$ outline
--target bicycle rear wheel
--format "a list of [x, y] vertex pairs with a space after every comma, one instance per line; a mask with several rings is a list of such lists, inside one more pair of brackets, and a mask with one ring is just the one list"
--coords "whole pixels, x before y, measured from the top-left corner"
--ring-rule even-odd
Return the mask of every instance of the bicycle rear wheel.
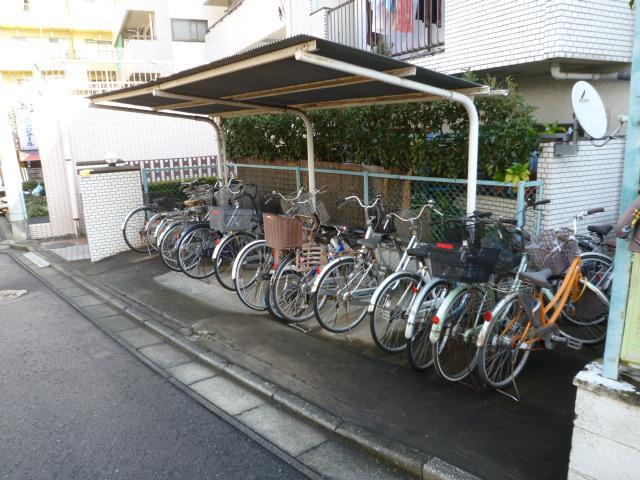
[[434, 347], [434, 356], [436, 371], [444, 378], [453, 382], [462, 380], [475, 368], [478, 351], [476, 347], [476, 342], [478, 331], [481, 326], [484, 312], [488, 310], [484, 293], [478, 287], [470, 286], [452, 292], [453, 297], [444, 312], [437, 312], [442, 315], [439, 319], [442, 323], [440, 334]]
[[236, 258], [239, 253], [246, 245], [255, 240], [257, 236], [250, 232], [236, 232], [227, 235], [221, 239], [219, 245], [215, 248], [213, 260], [215, 264], [214, 269], [216, 278], [222, 287], [232, 291], [236, 288], [232, 276], [233, 265]]
[[478, 371], [482, 380], [486, 385], [495, 389], [502, 388], [514, 382], [516, 377], [521, 373], [530, 355], [529, 345], [523, 341], [522, 336], [528, 323], [526, 314], [515, 294], [511, 299], [506, 301], [494, 314], [487, 329], [484, 344], [479, 348], [478, 357]]
[[233, 277], [235, 290], [242, 302], [248, 307], [254, 310], [263, 311], [266, 309], [265, 295], [269, 288], [270, 281], [274, 260], [272, 248], [268, 246], [264, 240], [257, 240], [248, 244], [239, 254], [234, 263], [233, 271]]
[[182, 272], [191, 278], [200, 279], [206, 278], [214, 274], [215, 268], [215, 264], [212, 259], [215, 242], [219, 237], [219, 233], [205, 226], [201, 226], [193, 229], [189, 229], [180, 239], [177, 249], [178, 264]]
[[344, 258], [335, 263], [328, 266], [322, 271], [313, 295], [313, 305], [316, 318], [321, 326], [332, 333], [342, 333], [352, 330], [365, 318], [370, 297], [378, 284], [377, 278], [372, 274], [369, 262], [357, 261], [353, 258]]
[[148, 253], [152, 248], [149, 243], [146, 234], [146, 227], [148, 222], [153, 215], [153, 209], [149, 207], [144, 206], [135, 209], [128, 214], [123, 224], [122, 231], [125, 242], [130, 249], [139, 253]]
[[[443, 280], [439, 280], [424, 287], [430, 289], [424, 295], [416, 313], [414, 332], [410, 339], [406, 339], [407, 351], [407, 358], [412, 368], [419, 371], [425, 371], [433, 365], [433, 351], [430, 336], [433, 316], [437, 311], [442, 302], [451, 289], [449, 282]], [[422, 296], [422, 292], [418, 293]]]
[[421, 278], [418, 274], [411, 272], [400, 272], [393, 275], [394, 280], [386, 284], [378, 296], [375, 304], [370, 314], [370, 329], [372, 337], [377, 346], [386, 352], [395, 353], [402, 351], [406, 348], [406, 341], [404, 335], [406, 323], [411, 305], [417, 293]]

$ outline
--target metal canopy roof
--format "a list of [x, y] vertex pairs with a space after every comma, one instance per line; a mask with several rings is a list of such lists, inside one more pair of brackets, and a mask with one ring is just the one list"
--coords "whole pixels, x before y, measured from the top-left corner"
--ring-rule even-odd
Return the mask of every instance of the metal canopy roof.
[[358, 75], [346, 74], [327, 65], [315, 65], [296, 60], [296, 51], [318, 55], [327, 60], [341, 62], [413, 81], [427, 86], [470, 95], [486, 93], [488, 88], [472, 82], [419, 67], [399, 60], [309, 36], [296, 36], [144, 84], [89, 97], [94, 106], [107, 105], [133, 108], [139, 111], [180, 113], [187, 116], [230, 117], [263, 113], [275, 113], [293, 109], [304, 111], [366, 105], [423, 101], [440, 97]]

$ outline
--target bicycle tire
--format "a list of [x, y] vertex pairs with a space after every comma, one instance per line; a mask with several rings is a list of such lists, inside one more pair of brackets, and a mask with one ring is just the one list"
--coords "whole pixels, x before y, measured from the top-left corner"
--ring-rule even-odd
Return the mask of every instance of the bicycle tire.
[[215, 264], [212, 259], [213, 251], [215, 247], [215, 242], [219, 236], [219, 232], [211, 229], [207, 226], [197, 225], [196, 226], [187, 228], [181, 237], [177, 246], [177, 255], [178, 265], [183, 273], [191, 278], [198, 279], [208, 278], [215, 273]]
[[172, 271], [181, 272], [180, 266], [178, 265], [177, 258], [177, 248], [180, 238], [186, 227], [186, 225], [182, 222], [179, 221], [174, 223], [166, 229], [163, 235], [159, 250], [161, 259], [164, 265]]
[[510, 299], [505, 300], [493, 314], [486, 332], [484, 343], [478, 350], [477, 370], [483, 382], [489, 387], [499, 389], [513, 383], [523, 370], [531, 351], [520, 347], [523, 343], [517, 340], [518, 336], [522, 334], [528, 323], [527, 317], [518, 299], [518, 294], [514, 294]]
[[145, 233], [149, 244], [154, 251], [158, 251], [158, 240], [155, 236], [156, 231], [163, 221], [167, 218], [167, 213], [161, 212], [157, 213], [150, 218], [145, 228]]
[[133, 251], [140, 253], [149, 253], [151, 249], [146, 233], [146, 226], [153, 214], [153, 210], [151, 207], [143, 206], [133, 210], [128, 214], [123, 223], [122, 231], [124, 240], [127, 246]]
[[477, 324], [482, 321], [484, 310], [484, 293], [477, 286], [466, 286], [465, 288], [451, 292], [453, 297], [443, 312], [439, 311], [438, 316], [442, 325], [440, 333], [434, 347], [434, 364], [439, 375], [452, 382], [458, 382], [467, 377], [474, 370], [477, 360], [477, 354], [476, 339], [473, 333], [477, 328]]
[[219, 284], [224, 288], [231, 291], [235, 291], [235, 285], [232, 276], [233, 265], [238, 254], [246, 245], [257, 239], [257, 235], [251, 232], [235, 232], [225, 236], [221, 239], [219, 244], [214, 251], [213, 258], [215, 266], [214, 271], [215, 276]]
[[421, 279], [419, 274], [412, 272], [399, 272], [393, 275], [394, 280], [386, 283], [378, 295], [372, 310], [369, 314], [371, 335], [376, 345], [381, 349], [389, 353], [397, 353], [406, 349], [406, 341], [404, 334], [411, 304], [416, 296]]
[[233, 278], [236, 292], [243, 304], [252, 310], [261, 311], [266, 311], [266, 306], [265, 291], [269, 289], [270, 278], [273, 265], [273, 251], [264, 240], [256, 240], [247, 245], [239, 254], [234, 263], [233, 272]]
[[[364, 272], [353, 274], [356, 267], [356, 259], [352, 257], [341, 258], [336, 262], [325, 267], [316, 281], [318, 286], [314, 287], [313, 298], [313, 306], [316, 319], [323, 328], [332, 333], [343, 333], [354, 329], [366, 317], [368, 302], [363, 304], [361, 310], [356, 307], [352, 308], [351, 295], [346, 293], [338, 295], [334, 294], [331, 281], [345, 285], [350, 283], [357, 284], [359, 280], [366, 281], [369, 287], [377, 286], [377, 279], [372, 277], [366, 278], [361, 278]], [[335, 326], [340, 317], [346, 317], [346, 325]], [[340, 308], [344, 309], [344, 315], [339, 314]], [[331, 310], [335, 309], [335, 317]]]
[[[418, 371], [424, 371], [430, 368], [434, 362], [432, 345], [430, 338], [432, 324], [432, 317], [436, 312], [441, 302], [452, 288], [450, 283], [444, 280], [438, 280], [423, 287], [430, 289], [425, 292], [419, 292], [421, 300], [421, 305], [417, 306], [416, 322], [414, 328], [413, 335], [406, 342], [407, 348], [406, 353], [408, 362], [412, 368]], [[428, 304], [423, 309], [422, 304]]]
[[315, 276], [315, 270], [304, 272], [299, 272], [294, 269], [295, 255], [289, 255], [281, 260], [277, 270], [273, 276], [270, 287], [270, 303], [276, 317], [278, 317], [289, 323], [299, 323], [308, 320], [313, 317], [314, 313], [311, 295], [311, 285]]

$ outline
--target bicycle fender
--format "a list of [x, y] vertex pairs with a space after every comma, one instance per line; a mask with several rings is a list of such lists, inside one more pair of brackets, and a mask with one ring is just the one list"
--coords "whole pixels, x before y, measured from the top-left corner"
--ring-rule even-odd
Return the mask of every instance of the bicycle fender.
[[257, 244], [262, 242], [262, 243], [266, 244], [266, 240], [262, 239], [258, 239], [251, 242], [246, 245], [246, 246], [241, 249], [236, 258], [233, 265], [232, 270], [232, 280], [234, 280], [235, 281], [239, 267], [239, 264], [238, 259], [241, 258], [245, 250]]
[[[221, 249], [221, 245], [223, 245], [227, 238], [228, 238], [234, 235], [236, 235], [240, 232], [230, 232], [226, 234], [221, 238], [219, 240], [216, 244], [216, 246], [212, 255], [212, 260], [216, 260], [218, 255], [219, 255]], [[251, 233], [249, 232], [241, 232], [244, 233]], [[239, 252], [238, 255], [239, 257]], [[235, 259], [234, 262], [235, 264]]]
[[[481, 348], [485, 346], [487, 333], [488, 332], [491, 321], [487, 321], [485, 320], [481, 329], [479, 333], [478, 338], [476, 342], [476, 347]], [[519, 294], [516, 292], [504, 298], [498, 302], [491, 312], [491, 316], [492, 318], [498, 314], [505, 304], [509, 302]]]
[[416, 318], [419, 312], [420, 306], [424, 300], [425, 297], [429, 292], [434, 285], [442, 281], [441, 279], [437, 278], [432, 278], [428, 283], [421, 288], [413, 302], [410, 307], [409, 314], [405, 331], [405, 337], [408, 341], [412, 338], [414, 331], [416, 323]]
[[430, 335], [430, 341], [435, 344], [438, 341], [443, 325], [442, 319], [449, 308], [454, 298], [462, 291], [466, 290], [469, 286], [459, 286], [451, 291], [445, 298], [435, 314], [442, 320], [438, 323], [432, 325]]
[[370, 302], [367, 308], [368, 313], [373, 312], [375, 306], [381, 293], [386, 286], [395, 281], [396, 278], [407, 273], [411, 274], [415, 279], [415, 280], [420, 281], [421, 277], [416, 273], [412, 272], [401, 271], [399, 272], [395, 272], [385, 279], [383, 281], [376, 289], [371, 297]]
[[344, 256], [333, 260], [323, 267], [321, 273], [315, 277], [311, 290], [311, 294], [314, 294], [317, 290], [319, 285], [323, 278], [325, 273], [329, 268], [329, 267], [344, 261], [351, 260], [355, 261], [355, 256], [348, 255], [350, 256]]

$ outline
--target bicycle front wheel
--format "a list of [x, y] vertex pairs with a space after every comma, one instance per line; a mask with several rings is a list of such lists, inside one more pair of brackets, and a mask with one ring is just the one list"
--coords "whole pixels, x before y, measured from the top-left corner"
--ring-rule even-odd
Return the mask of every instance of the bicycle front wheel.
[[477, 360], [477, 352], [476, 341], [483, 319], [483, 315], [488, 309], [486, 298], [482, 290], [474, 286], [469, 286], [452, 292], [453, 297], [444, 311], [439, 319], [442, 324], [441, 330], [435, 345], [433, 346], [436, 371], [445, 379], [454, 382], [464, 379], [475, 367]]
[[147, 253], [152, 250], [147, 238], [146, 231], [146, 227], [148, 222], [153, 215], [153, 210], [149, 207], [144, 206], [135, 209], [128, 214], [123, 224], [122, 231], [125, 242], [130, 249], [139, 253]]
[[199, 279], [206, 278], [214, 274], [215, 265], [212, 259], [215, 242], [219, 236], [218, 232], [207, 227], [201, 226], [186, 232], [179, 242], [177, 249], [178, 264], [183, 273], [192, 278]]
[[372, 337], [377, 346], [388, 353], [397, 353], [403, 351], [406, 347], [406, 341], [404, 335], [406, 323], [411, 305], [417, 293], [421, 278], [418, 274], [410, 272], [400, 272], [393, 275], [393, 280], [387, 282], [378, 296], [373, 309], [370, 313], [370, 329]]
[[419, 292], [419, 296], [415, 301], [420, 301], [414, 321], [415, 325], [411, 338], [406, 340], [407, 350], [407, 358], [412, 368], [419, 371], [425, 371], [433, 365], [433, 351], [430, 339], [431, 328], [433, 324], [432, 319], [444, 299], [451, 290], [451, 284], [444, 280], [438, 280], [427, 285], [422, 288], [428, 288], [427, 292]]
[[313, 295], [313, 307], [316, 318], [321, 326], [332, 333], [342, 333], [352, 330], [366, 317], [369, 300], [378, 283], [377, 279], [372, 272], [372, 266], [369, 262], [357, 260], [353, 258], [344, 258], [326, 267], [322, 272]]
[[308, 320], [314, 315], [313, 304], [311, 298], [311, 288], [315, 275], [315, 269], [308, 271], [298, 271], [295, 267], [295, 255], [290, 255], [282, 260], [272, 280], [271, 287], [272, 296], [271, 297], [273, 307], [277, 316], [281, 317], [285, 321], [291, 323], [296, 323]]
[[170, 269], [177, 272], [182, 271], [178, 262], [178, 254], [177, 249], [179, 241], [186, 227], [185, 223], [179, 222], [175, 222], [166, 229], [163, 234], [159, 249], [162, 262]]
[[232, 272], [234, 261], [241, 250], [248, 244], [256, 239], [256, 235], [250, 232], [237, 232], [226, 235], [221, 241], [219, 245], [215, 248], [213, 260], [215, 264], [214, 269], [216, 278], [222, 287], [231, 291], [235, 290], [235, 285], [232, 276]]
[[478, 357], [478, 371], [482, 380], [486, 385], [495, 389], [502, 388], [514, 382], [516, 377], [521, 373], [530, 355], [530, 345], [524, 341], [523, 335], [527, 325], [527, 315], [520, 304], [517, 294], [510, 299], [505, 301], [498, 310], [493, 312], [493, 316], [487, 329], [484, 344], [479, 348]]
[[234, 263], [234, 268], [233, 277], [235, 290], [242, 302], [248, 307], [254, 310], [261, 311], [266, 310], [266, 295], [269, 289], [274, 260], [272, 248], [268, 246], [264, 240], [257, 240], [248, 244], [239, 254]]

